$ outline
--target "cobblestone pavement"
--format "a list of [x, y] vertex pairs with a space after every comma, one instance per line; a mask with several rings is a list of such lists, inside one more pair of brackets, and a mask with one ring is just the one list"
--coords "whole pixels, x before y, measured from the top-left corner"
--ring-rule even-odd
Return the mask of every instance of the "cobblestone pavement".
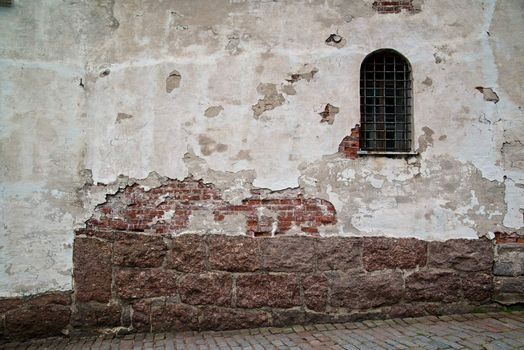
[[262, 328], [232, 331], [210, 332], [185, 332], [179, 333], [133, 334], [119, 337], [107, 336], [68, 339], [60, 338], [37, 340], [31, 342], [4, 344], [0, 349], [120, 349], [124, 350], [141, 349], [314, 349], [495, 349], [499, 350], [510, 349], [524, 349], [524, 312], [503, 313], [471, 314], [434, 317], [409, 318], [338, 324], [323, 324], [307, 326], [297, 326], [286, 328]]

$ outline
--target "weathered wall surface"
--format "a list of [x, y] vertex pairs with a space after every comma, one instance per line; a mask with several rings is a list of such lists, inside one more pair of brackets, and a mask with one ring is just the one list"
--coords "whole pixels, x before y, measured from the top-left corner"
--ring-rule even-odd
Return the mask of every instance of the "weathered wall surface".
[[[524, 73], [522, 1], [413, 1], [394, 9], [381, 7], [371, 1], [178, 1], [174, 2], [17, 0], [12, 7], [0, 8], [0, 149], [2, 160], [0, 250], [0, 296], [16, 296], [71, 288], [73, 230], [84, 227], [88, 219], [110, 214], [103, 211], [107, 196], [140, 180], [136, 186], [152, 191], [174, 180], [195, 179], [213, 187], [222, 205], [243, 206], [257, 192], [265, 202], [222, 218], [208, 202], [194, 204], [209, 210], [189, 210], [185, 224], [176, 227], [176, 216], [147, 212], [149, 223], [173, 222], [172, 233], [269, 234], [294, 233], [324, 236], [389, 236], [441, 241], [452, 238], [475, 238], [497, 231], [522, 233], [524, 200], [524, 120], [522, 86]], [[420, 154], [409, 158], [359, 157], [351, 159], [338, 152], [339, 145], [359, 121], [359, 68], [365, 56], [378, 48], [393, 48], [408, 58], [413, 68], [414, 104], [414, 149]], [[334, 219], [291, 219], [274, 200], [318, 204], [334, 215]], [[337, 44], [325, 41], [336, 32], [344, 39]], [[490, 87], [497, 94], [499, 102], [488, 101]], [[150, 234], [152, 225], [139, 228]]]

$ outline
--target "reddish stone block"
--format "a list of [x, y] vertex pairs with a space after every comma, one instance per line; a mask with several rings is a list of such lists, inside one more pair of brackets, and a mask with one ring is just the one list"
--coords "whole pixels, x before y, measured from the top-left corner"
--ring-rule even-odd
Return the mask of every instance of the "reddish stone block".
[[272, 320], [271, 325], [274, 327], [284, 327], [292, 325], [298, 325], [306, 323], [306, 313], [300, 306], [295, 308], [287, 309], [271, 309], [271, 316]]
[[140, 234], [117, 232], [115, 235], [115, 239], [113, 247], [113, 261], [116, 265], [136, 267], [158, 267], [162, 265], [167, 250], [167, 246], [161, 236], [155, 236]]
[[315, 264], [315, 238], [300, 236], [288, 236], [284, 237], [261, 238], [260, 243], [263, 259], [263, 267], [269, 271], [278, 272], [282, 271], [299, 272], [304, 272], [313, 271]]
[[12, 310], [5, 315], [5, 330], [8, 338], [13, 340], [18, 339], [25, 339], [41, 337], [56, 336], [61, 335], [63, 330], [66, 328], [70, 320], [70, 307], [65, 305], [50, 304], [45, 306], [31, 306], [23, 307]]
[[228, 306], [231, 304], [232, 290], [232, 278], [231, 274], [225, 273], [209, 273], [207, 274], [201, 274], [197, 275], [189, 274], [183, 277], [179, 284], [179, 292], [181, 300], [184, 303], [195, 305], [213, 305]]
[[317, 267], [319, 271], [336, 270], [344, 270], [357, 269], [362, 267], [361, 257], [362, 247], [362, 241], [358, 238], [327, 237], [318, 239], [316, 250]]
[[492, 274], [477, 273], [472, 274], [468, 274], [461, 276], [461, 287], [463, 291], [464, 298], [473, 301], [481, 302], [490, 300], [493, 294], [494, 289], [493, 278]]
[[151, 314], [151, 318], [152, 332], [175, 331], [180, 331], [197, 330], [199, 326], [199, 310], [195, 307], [182, 304], [169, 304], [158, 307], [153, 307]]
[[397, 272], [386, 273], [378, 275], [360, 274], [356, 275], [337, 272], [327, 273], [331, 288], [330, 304], [335, 307], [347, 307], [355, 309], [363, 309], [395, 304], [402, 300], [404, 294], [404, 290], [402, 274]]
[[225, 330], [229, 329], [252, 328], [268, 326], [270, 325], [270, 317], [268, 313], [256, 310], [246, 310], [216, 307], [203, 307], [201, 316], [200, 325], [200, 330]]
[[425, 266], [427, 258], [427, 243], [413, 238], [403, 239], [399, 239], [379, 237], [369, 237], [364, 239], [363, 248], [363, 262], [364, 268], [368, 271], [373, 271], [385, 269], [393, 269], [397, 268], [404, 269], [415, 268], [418, 266]]
[[216, 270], [220, 270], [236, 272], [251, 272], [260, 269], [261, 263], [260, 250], [258, 244], [258, 240], [248, 237], [236, 236], [212, 235], [208, 237], [209, 251], [209, 260], [210, 268]]
[[119, 297], [125, 299], [148, 298], [166, 296], [175, 296], [177, 292], [176, 282], [178, 275], [174, 272], [155, 269], [147, 270], [136, 270], [118, 269], [115, 274], [115, 284], [117, 293]]
[[207, 261], [207, 247], [205, 241], [206, 237], [202, 235], [188, 234], [178, 236], [173, 239], [173, 245], [167, 263], [167, 267], [183, 272], [196, 273], [206, 271]]
[[327, 305], [328, 291], [328, 283], [327, 278], [323, 275], [308, 275], [303, 278], [302, 283], [304, 299], [305, 305], [310, 309], [318, 312], [325, 311]]
[[3, 298], [1, 299], [0, 300], [0, 315], [1, 315], [13, 309], [20, 307], [24, 304], [24, 299], [20, 298]]
[[456, 239], [443, 242], [429, 242], [428, 251], [428, 266], [438, 268], [447, 268], [462, 271], [491, 271], [492, 266], [494, 259], [494, 247], [491, 241], [484, 239], [473, 240], [463, 239]]
[[239, 276], [236, 283], [237, 299], [237, 306], [248, 308], [255, 308], [264, 306], [282, 308], [286, 308], [301, 305], [298, 278], [294, 275], [277, 275], [253, 274], [251, 275], [243, 275]]
[[122, 307], [118, 304], [114, 303], [104, 304], [92, 303], [76, 303], [73, 309], [71, 320], [71, 325], [74, 327], [114, 327], [120, 325], [122, 311]]
[[94, 238], [89, 238], [75, 237], [73, 256], [74, 271], [73, 275], [75, 287], [76, 301], [83, 302], [92, 301], [96, 301], [104, 303], [111, 299], [111, 285], [112, 275], [111, 258], [112, 252], [110, 243]]
[[460, 299], [461, 287], [461, 282], [460, 278], [457, 274], [452, 272], [432, 271], [419, 271], [407, 277], [405, 283], [407, 300], [412, 301], [437, 301], [448, 302]]
[[[139, 300], [132, 304], [132, 310], [131, 323], [134, 329], [140, 332], [151, 332], [151, 312], [153, 303], [158, 302], [158, 301], [151, 299], [142, 299], [144, 300]], [[164, 301], [160, 301], [161, 305], [165, 305]]]
[[50, 304], [61, 305], [71, 305], [71, 301], [72, 291], [64, 291], [62, 292], [49, 292], [44, 294], [36, 295], [32, 296], [28, 298], [24, 298], [24, 304], [31, 306], [37, 307], [41, 307], [46, 306]]

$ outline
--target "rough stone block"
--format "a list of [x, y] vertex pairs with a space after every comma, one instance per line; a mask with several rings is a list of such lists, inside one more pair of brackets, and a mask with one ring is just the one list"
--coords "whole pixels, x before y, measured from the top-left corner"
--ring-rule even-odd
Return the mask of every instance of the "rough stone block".
[[500, 277], [494, 276], [494, 293], [493, 300], [494, 300], [500, 303], [508, 305], [520, 303], [524, 303], [524, 276], [512, 277]]
[[167, 263], [167, 267], [183, 272], [196, 273], [206, 271], [207, 261], [207, 246], [205, 240], [205, 236], [193, 234], [187, 234], [175, 237], [173, 240], [173, 245]]
[[74, 270], [73, 276], [75, 285], [76, 300], [80, 302], [95, 301], [105, 303], [111, 299], [111, 285], [112, 275], [111, 258], [112, 252], [110, 243], [94, 238], [88, 238], [76, 237], [74, 244], [74, 252], [73, 256]]
[[7, 335], [10, 339], [23, 339], [52, 336], [57, 336], [62, 334], [62, 330], [66, 328], [69, 323], [71, 311], [69, 306], [53, 304], [49, 304], [44, 306], [39, 306], [31, 305], [13, 310], [9, 312], [5, 315], [5, 328]]
[[493, 274], [500, 276], [524, 276], [524, 244], [503, 244], [501, 245], [497, 245], [496, 250], [495, 260], [493, 268]]
[[465, 275], [461, 276], [461, 289], [463, 290], [463, 294], [466, 299], [473, 301], [481, 302], [490, 300], [493, 294], [494, 287], [493, 282], [493, 277], [491, 274], [477, 273], [470, 273]]
[[460, 278], [456, 273], [437, 271], [419, 271], [407, 277], [405, 283], [407, 300], [412, 301], [439, 301], [446, 302], [455, 301], [460, 298], [461, 288], [461, 282]]
[[470, 272], [473, 271], [490, 271], [492, 267], [494, 254], [493, 242], [485, 239], [472, 240], [464, 239], [456, 239], [443, 242], [429, 242], [428, 251], [428, 266], [439, 268], [447, 268]]
[[166, 244], [161, 236], [155, 236], [140, 234], [117, 232], [115, 235], [115, 239], [113, 247], [113, 261], [116, 265], [136, 267], [158, 267], [162, 265], [167, 249]]
[[122, 307], [118, 304], [114, 303], [104, 304], [95, 303], [91, 302], [92, 303], [76, 303], [71, 318], [71, 325], [75, 327], [114, 327], [120, 325], [122, 311]]
[[189, 274], [183, 277], [179, 284], [179, 292], [181, 300], [184, 303], [195, 305], [213, 305], [228, 306], [231, 304], [232, 290], [232, 276], [228, 273], [209, 273], [205, 274], [199, 274], [197, 275]]
[[293, 325], [299, 325], [305, 323], [306, 312], [299, 307], [289, 309], [271, 309], [272, 321], [272, 326], [277, 327], [283, 327]]
[[255, 308], [264, 306], [282, 308], [288, 308], [294, 306], [301, 305], [298, 278], [294, 275], [279, 275], [253, 274], [247, 275], [239, 276], [236, 282], [237, 298], [237, 306], [248, 308]]
[[304, 299], [305, 305], [310, 309], [316, 311], [324, 311], [326, 310], [328, 294], [328, 283], [327, 278], [323, 275], [318, 274], [316, 275], [310, 275], [306, 276], [302, 279], [302, 283]]
[[330, 304], [335, 307], [347, 307], [357, 309], [362, 309], [394, 304], [398, 302], [402, 299], [404, 292], [402, 274], [398, 272], [387, 273], [378, 275], [358, 274], [359, 275], [336, 272], [327, 273], [331, 288]]
[[[132, 310], [131, 323], [134, 329], [141, 332], [151, 332], [151, 312], [153, 303], [158, 302], [158, 301], [151, 299], [142, 299], [144, 300], [139, 300], [132, 304]], [[161, 305], [165, 305], [164, 301], [160, 301]]]
[[209, 260], [210, 268], [214, 270], [221, 270], [235, 272], [251, 272], [260, 269], [261, 265], [261, 256], [258, 244], [258, 240], [249, 237], [217, 235], [212, 235], [208, 237], [209, 251]]
[[397, 268], [404, 269], [414, 268], [418, 266], [425, 266], [427, 258], [427, 243], [423, 241], [412, 238], [404, 239], [399, 239], [379, 237], [370, 237], [364, 239], [363, 246], [363, 256], [362, 256], [364, 268], [368, 271], [373, 271], [385, 269], [393, 269]]
[[200, 330], [225, 330], [229, 329], [252, 328], [268, 326], [270, 325], [270, 317], [268, 313], [256, 310], [246, 310], [216, 307], [209, 306], [211, 307], [204, 307], [201, 309], [202, 313], [200, 324]]
[[344, 270], [357, 269], [362, 267], [361, 257], [362, 247], [362, 240], [358, 238], [325, 237], [327, 238], [321, 238], [317, 241], [316, 254], [318, 270], [322, 271], [333, 270]]
[[10, 310], [15, 309], [22, 306], [24, 303], [24, 299], [20, 298], [2, 298], [4, 299], [0, 299], [0, 315], [1, 315]]
[[196, 330], [199, 326], [199, 310], [195, 307], [182, 304], [169, 304], [159, 307], [153, 307], [151, 314], [152, 332], [173, 331], [179, 331]]
[[51, 292], [43, 294], [33, 296], [24, 300], [24, 304], [36, 307], [43, 307], [51, 304], [60, 305], [70, 305], [72, 301], [71, 299], [72, 291], [65, 291], [61, 292]]
[[118, 296], [124, 299], [147, 298], [166, 296], [175, 296], [177, 292], [176, 281], [178, 276], [175, 272], [167, 270], [167, 271], [155, 269], [149, 270], [136, 270], [120, 269], [116, 271], [115, 278], [115, 283]]
[[288, 237], [266, 238], [261, 238], [260, 242], [263, 258], [263, 267], [269, 271], [278, 272], [282, 271], [299, 272], [313, 271], [315, 264], [315, 243], [316, 239], [302, 236], [286, 236]]

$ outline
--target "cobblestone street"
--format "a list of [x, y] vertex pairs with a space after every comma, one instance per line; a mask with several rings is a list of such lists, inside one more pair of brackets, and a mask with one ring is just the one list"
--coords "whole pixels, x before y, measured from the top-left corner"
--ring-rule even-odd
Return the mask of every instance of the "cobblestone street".
[[469, 314], [436, 317], [432, 316], [426, 317], [368, 321], [339, 324], [323, 324], [307, 326], [297, 326], [286, 328], [262, 328], [232, 331], [210, 332], [196, 332], [141, 334], [132, 334], [120, 337], [106, 336], [66, 339], [56, 338], [23, 343], [11, 343], [0, 346], [1, 349], [119, 349], [123, 350], [140, 349], [494, 349], [498, 350], [511, 349], [524, 349], [524, 312], [507, 313]]

